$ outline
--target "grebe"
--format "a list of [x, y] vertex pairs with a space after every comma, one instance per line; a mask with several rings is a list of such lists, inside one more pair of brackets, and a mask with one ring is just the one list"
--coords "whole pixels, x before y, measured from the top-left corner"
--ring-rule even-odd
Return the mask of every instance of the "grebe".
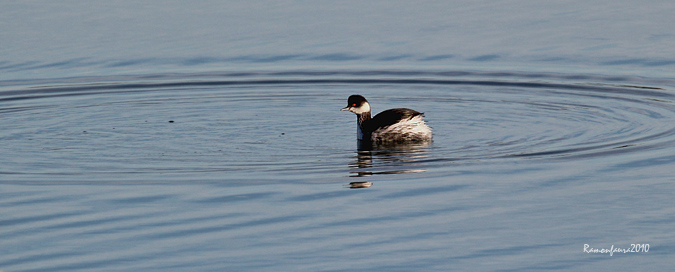
[[396, 108], [383, 111], [371, 118], [371, 110], [370, 105], [366, 99], [360, 95], [351, 95], [348, 99], [348, 103], [347, 107], [341, 109], [341, 111], [349, 111], [357, 114], [357, 139], [360, 141], [367, 141], [378, 144], [417, 142], [426, 142], [431, 140], [432, 136], [432, 131], [423, 119], [423, 113], [411, 109], [403, 108]]

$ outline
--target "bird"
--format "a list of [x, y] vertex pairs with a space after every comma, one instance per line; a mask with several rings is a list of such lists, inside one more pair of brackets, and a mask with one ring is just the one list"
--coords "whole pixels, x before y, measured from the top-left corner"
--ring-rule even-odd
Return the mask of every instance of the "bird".
[[432, 129], [428, 126], [423, 118], [424, 114], [414, 110], [406, 108], [396, 108], [383, 111], [371, 118], [371, 108], [369, 103], [362, 95], [351, 95], [348, 99], [348, 103], [346, 107], [341, 109], [341, 111], [349, 111], [357, 115], [357, 140], [377, 144], [399, 144], [425, 142], [430, 142], [432, 139]]

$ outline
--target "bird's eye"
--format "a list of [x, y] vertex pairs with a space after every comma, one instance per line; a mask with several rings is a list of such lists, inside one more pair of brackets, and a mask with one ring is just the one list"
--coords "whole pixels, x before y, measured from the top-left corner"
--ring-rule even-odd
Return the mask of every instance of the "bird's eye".
[[352, 103], [352, 107], [355, 107], [356, 106], [355, 102], [353, 105]]

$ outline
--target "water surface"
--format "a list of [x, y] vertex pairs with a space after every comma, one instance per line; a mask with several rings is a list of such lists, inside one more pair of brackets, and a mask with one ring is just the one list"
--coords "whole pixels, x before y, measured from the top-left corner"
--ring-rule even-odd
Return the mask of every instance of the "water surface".
[[[0, 3], [2, 17], [0, 82], [0, 270], [5, 271], [388, 271], [669, 270], [675, 250], [673, 186], [675, 157], [675, 78], [673, 74], [673, 5], [666, 1], [641, 4], [628, 1], [543, 3], [526, 1], [503, 3], [462, 2], [410, 5], [406, 3], [226, 3], [120, 2], [92, 4], [66, 1], [58, 4]], [[434, 143], [368, 151], [357, 150], [355, 115], [339, 111], [350, 94], [364, 94], [376, 112], [395, 107], [408, 107], [423, 112], [434, 131]], [[604, 254], [583, 252], [585, 243], [594, 248], [630, 248], [631, 244], [649, 244], [649, 252]]]

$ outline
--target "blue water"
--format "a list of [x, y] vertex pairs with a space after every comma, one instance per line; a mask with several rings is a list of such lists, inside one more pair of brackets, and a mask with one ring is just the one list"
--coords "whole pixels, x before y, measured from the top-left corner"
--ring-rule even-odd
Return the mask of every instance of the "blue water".
[[[0, 216], [0, 271], [533, 271], [550, 270], [577, 271], [637, 270], [668, 271], [675, 263], [675, 200], [675, 72], [675, 5], [667, 1], [644, 3], [622, 1], [541, 3], [536, 1], [423, 3], [395, 2], [189, 2], [145, 1], [24, 3], [0, 2]], [[434, 133], [434, 143], [366, 151], [357, 150], [355, 115], [340, 111], [349, 95], [359, 93], [369, 99], [375, 113], [389, 108], [408, 107], [423, 112]], [[584, 252], [584, 245], [597, 249], [630, 248], [632, 244], [649, 245], [649, 251], [606, 254]]]

